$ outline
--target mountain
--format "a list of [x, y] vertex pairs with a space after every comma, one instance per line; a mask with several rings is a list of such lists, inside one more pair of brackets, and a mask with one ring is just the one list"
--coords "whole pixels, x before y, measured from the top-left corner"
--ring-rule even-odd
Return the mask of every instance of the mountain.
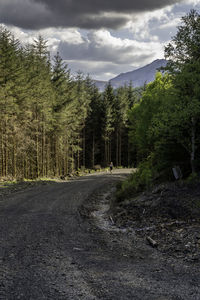
[[102, 92], [105, 88], [105, 87], [108, 82], [106, 81], [93, 80], [93, 81], [95, 85], [99, 90], [100, 91]]
[[[154, 80], [155, 79], [155, 75], [159, 68], [164, 67], [166, 66], [167, 62], [166, 60], [162, 59], [158, 59], [145, 66], [135, 70], [126, 73], [122, 73], [119, 75], [111, 79], [110, 82], [113, 87], [113, 88], [117, 88], [121, 86], [128, 85], [131, 81], [133, 87], [138, 87], [142, 86], [146, 83], [148, 83]], [[96, 86], [98, 87], [100, 91], [103, 91], [107, 83], [108, 82], [102, 81], [94, 81]]]
[[111, 83], [114, 88], [117, 88], [124, 85], [129, 85], [130, 81], [132, 82], [133, 87], [137, 87], [142, 86], [146, 83], [148, 83], [154, 80], [155, 79], [155, 75], [159, 68], [162, 67], [166, 66], [167, 62], [166, 60], [162, 59], [158, 59], [147, 65], [143, 67], [130, 72], [124, 73], [122, 73], [116, 77], [110, 80]]

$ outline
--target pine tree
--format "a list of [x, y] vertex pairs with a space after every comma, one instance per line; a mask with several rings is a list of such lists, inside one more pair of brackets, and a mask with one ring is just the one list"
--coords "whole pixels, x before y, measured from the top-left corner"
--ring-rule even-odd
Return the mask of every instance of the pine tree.
[[114, 91], [112, 87], [110, 82], [109, 82], [104, 91], [103, 96], [103, 108], [104, 112], [103, 125], [103, 129], [104, 149], [104, 163], [106, 167], [112, 159], [111, 152], [112, 154], [111, 143], [111, 135], [114, 130], [113, 123], [113, 107], [115, 99]]
[[39, 40], [37, 41], [27, 49], [26, 58], [27, 84], [28, 86], [27, 99], [30, 112], [30, 120], [31, 120], [29, 129], [31, 137], [31, 144], [34, 145], [31, 152], [30, 171], [32, 177], [44, 176], [47, 172], [47, 168], [46, 151], [47, 153], [46, 135], [50, 128], [50, 124], [48, 121], [51, 115], [53, 99], [54, 94], [53, 94], [51, 82], [51, 73], [49, 59], [49, 54], [47, 50], [46, 41], [39, 37]]
[[86, 81], [87, 92], [88, 93], [91, 100], [90, 102], [90, 106], [88, 110], [88, 115], [85, 124], [85, 133], [86, 155], [86, 167], [93, 168], [94, 168], [95, 164], [102, 164], [103, 157], [102, 156], [102, 141], [103, 143], [102, 136], [102, 127], [103, 109], [103, 105], [101, 95], [96, 87], [89, 78], [89, 81]]
[[52, 141], [53, 145], [52, 156], [52, 161], [54, 161], [54, 173], [58, 175], [59, 174], [63, 176], [67, 174], [71, 168], [70, 163], [70, 158], [71, 130], [71, 124], [73, 116], [73, 103], [74, 99], [73, 90], [74, 88], [71, 79], [70, 75], [70, 71], [67, 66], [63, 61], [58, 52], [54, 58], [54, 62], [52, 74], [52, 82], [55, 93], [55, 99], [53, 107], [53, 118]]
[[1, 112], [1, 125], [0, 129], [1, 133], [1, 176], [16, 176], [16, 159], [18, 150], [16, 146], [17, 142], [17, 138], [19, 134], [17, 119], [19, 99], [18, 94], [21, 86], [21, 69], [19, 55], [20, 51], [19, 42], [13, 36], [9, 31], [2, 27], [0, 29], [0, 92], [1, 96], [0, 100]]
[[126, 126], [128, 117], [127, 114], [129, 106], [128, 98], [127, 89], [126, 87], [121, 87], [117, 89], [116, 94], [115, 100], [113, 106], [114, 130], [115, 128], [115, 137], [114, 139], [115, 143], [114, 147], [115, 151], [115, 157], [116, 157], [115, 161], [115, 165], [117, 166], [121, 166], [122, 164], [122, 145], [123, 147], [123, 163], [127, 165], [126, 159], [128, 154], [127, 153], [128, 146], [127, 143], [127, 139], [125, 142], [124, 136], [125, 138], [125, 133], [127, 130]]

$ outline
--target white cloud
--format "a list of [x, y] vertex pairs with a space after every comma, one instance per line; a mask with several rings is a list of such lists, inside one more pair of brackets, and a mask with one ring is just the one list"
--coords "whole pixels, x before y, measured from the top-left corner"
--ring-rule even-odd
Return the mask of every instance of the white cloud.
[[104, 29], [92, 31], [82, 33], [75, 28], [64, 29], [60, 28], [56, 30], [53, 28], [44, 29], [39, 31], [25, 31], [13, 26], [8, 28], [20, 42], [24, 45], [31, 43], [41, 34], [48, 42], [48, 46], [52, 56], [54, 56], [58, 50], [62, 58], [66, 61], [73, 72], [74, 72], [80, 69], [85, 73], [89, 73], [97, 79], [106, 80], [118, 75], [118, 73], [129, 71], [151, 62], [155, 59], [163, 58], [164, 46], [156, 37], [147, 42], [135, 40], [127, 38], [114, 37], [109, 31]]
[[69, 42], [69, 43], [77, 45], [82, 43], [84, 42], [80, 33], [77, 29], [73, 28], [66, 28], [68, 29], [61, 28], [57, 28], [55, 31], [55, 28], [48, 28], [46, 29], [40, 30], [39, 33], [47, 39], [50, 38], [56, 38], [57, 40], [61, 40], [65, 42]]
[[195, 6], [200, 4], [200, 1], [198, 0], [184, 0], [184, 2], [182, 3], [188, 4], [186, 5], [191, 4], [195, 5]]
[[69, 43], [73, 45], [78, 45], [85, 42], [81, 35], [79, 31], [75, 28], [69, 28], [65, 29], [63, 28], [59, 28], [55, 30], [55, 28], [49, 28], [37, 31], [33, 30], [31, 30], [27, 31], [14, 26], [7, 26], [8, 29], [12, 32], [16, 39], [20, 39], [19, 40], [22, 44], [23, 45], [30, 44], [34, 43], [34, 40], [38, 38], [39, 34], [40, 35], [46, 40], [47, 40], [47, 44], [52, 55], [54, 55], [58, 50], [59, 45], [61, 41], [63, 41]]
[[61, 42], [59, 46], [59, 51], [64, 60], [68, 63], [70, 68], [74, 71], [80, 69], [86, 73], [90, 73], [93, 77], [96, 74], [95, 78], [102, 79], [109, 79], [115, 76], [120, 72], [124, 72], [129, 71], [144, 65], [153, 61], [154, 59], [163, 58], [164, 54], [164, 45], [157, 40], [148, 42], [119, 38], [112, 36], [110, 32], [106, 30], [96, 30], [88, 33], [87, 38], [84, 39], [84, 43], [78, 45], [78, 47], [69, 43], [65, 43]]
[[179, 26], [181, 22], [180, 18], [176, 17], [178, 18], [171, 18], [170, 20], [170, 18], [164, 23], [160, 25], [160, 29], [165, 29], [173, 27], [175, 27]]
[[54, 28], [47, 28], [49, 29], [44, 29], [39, 31], [38, 33], [45, 38], [48, 42], [47, 44], [52, 55], [55, 55], [58, 50], [59, 46], [61, 41], [69, 43], [72, 45], [78, 46], [78, 45], [83, 43], [84, 41], [80, 33], [77, 29], [71, 28], [65, 29], [61, 28], [57, 28], [56, 32]]
[[14, 37], [20, 41], [22, 45], [25, 45], [30, 43], [30, 44], [34, 42], [34, 40], [38, 35], [38, 34], [27, 31], [27, 32], [20, 29], [20, 28], [12, 26], [6, 26], [10, 32], [14, 35]]
[[151, 35], [150, 30], [151, 32], [152, 28], [151, 23], [154, 21], [157, 25], [164, 22], [168, 20], [168, 16], [172, 10], [173, 6], [167, 6], [167, 7], [153, 11], [149, 12], [144, 12], [137, 15], [130, 21], [127, 23], [126, 28], [130, 30], [133, 34], [134, 38], [139, 40], [143, 40], [145, 39], [154, 41], [159, 39], [156, 35]]
[[[131, 15], [131, 13], [102, 12], [99, 16], [113, 19], [118, 16], [131, 20], [124, 25], [122, 31], [113, 30], [112, 33], [106, 29], [92, 30], [80, 30], [77, 28], [64, 28], [60, 27], [56, 28], [52, 27], [44, 29], [38, 31], [34, 30], [23, 30], [16, 27], [9, 27], [17, 38], [24, 44], [31, 43], [41, 34], [48, 42], [49, 49], [53, 56], [58, 50], [62, 58], [66, 61], [73, 72], [80, 69], [85, 73], [89, 73], [94, 77], [98, 79], [105, 80], [112, 78], [122, 72], [127, 72], [145, 65], [156, 59], [163, 58], [164, 54], [164, 46], [171, 38], [175, 33], [176, 28], [180, 23], [180, 18], [188, 8], [188, 4], [195, 5], [200, 4], [200, 0], [184, 0], [179, 4], [168, 6], [164, 8], [146, 12], [142, 11], [138, 11]], [[31, 2], [26, 0], [27, 4]]]
[[97, 31], [93, 31], [88, 33], [87, 38], [84, 42], [77, 47], [67, 42], [61, 42], [59, 46], [59, 50], [64, 59], [71, 60], [80, 60], [85, 59], [93, 61], [111, 61], [115, 63], [122, 64], [126, 63], [133, 64], [141, 62], [141, 59], [147, 60], [151, 57], [155, 57], [162, 56], [163, 50], [163, 45], [159, 42], [157, 40], [148, 42], [144, 42], [135, 40], [118, 38], [111, 35], [110, 31], [104, 30], [99, 30]]

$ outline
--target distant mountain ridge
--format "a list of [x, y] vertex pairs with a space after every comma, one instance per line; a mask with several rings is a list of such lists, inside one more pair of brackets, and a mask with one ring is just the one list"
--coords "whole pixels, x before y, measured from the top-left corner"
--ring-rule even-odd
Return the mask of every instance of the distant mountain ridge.
[[108, 81], [93, 80], [93, 81], [97, 88], [101, 91], [103, 91], [108, 83]]
[[[164, 59], [158, 59], [145, 66], [130, 72], [122, 73], [115, 77], [110, 80], [110, 82], [113, 87], [113, 88], [117, 88], [121, 86], [128, 85], [131, 81], [133, 87], [138, 87], [143, 86], [146, 82], [146, 84], [154, 80], [156, 72], [162, 67], [166, 67], [167, 61]], [[94, 81], [96, 86], [98, 87], [100, 91], [103, 91], [105, 87], [108, 82], [104, 81]]]

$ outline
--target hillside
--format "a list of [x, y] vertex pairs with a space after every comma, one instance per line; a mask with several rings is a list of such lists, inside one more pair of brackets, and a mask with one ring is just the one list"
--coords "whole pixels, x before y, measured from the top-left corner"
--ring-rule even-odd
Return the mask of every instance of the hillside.
[[[162, 59], [157, 59], [151, 63], [133, 71], [122, 73], [115, 77], [110, 80], [111, 84], [112, 84], [113, 88], [117, 88], [121, 86], [128, 85], [131, 81], [133, 86], [134, 87], [138, 87], [142, 86], [146, 83], [148, 83], [154, 80], [156, 72], [157, 72], [160, 67], [166, 66], [167, 62], [166, 60]], [[94, 80], [95, 84], [99, 89], [101, 91], [103, 91], [107, 83], [106, 81], [98, 81]]]
[[158, 59], [147, 65], [143, 67], [133, 71], [125, 73], [122, 73], [116, 77], [110, 80], [111, 83], [114, 88], [117, 88], [126, 84], [128, 85], [130, 82], [131, 80], [132, 82], [133, 87], [137, 87], [142, 86], [146, 83], [148, 83], [154, 80], [156, 72], [157, 72], [160, 67], [166, 66], [167, 62], [166, 60], [162, 59]]
[[101, 91], [103, 91], [105, 87], [108, 82], [107, 81], [93, 80], [93, 81], [98, 89]]

